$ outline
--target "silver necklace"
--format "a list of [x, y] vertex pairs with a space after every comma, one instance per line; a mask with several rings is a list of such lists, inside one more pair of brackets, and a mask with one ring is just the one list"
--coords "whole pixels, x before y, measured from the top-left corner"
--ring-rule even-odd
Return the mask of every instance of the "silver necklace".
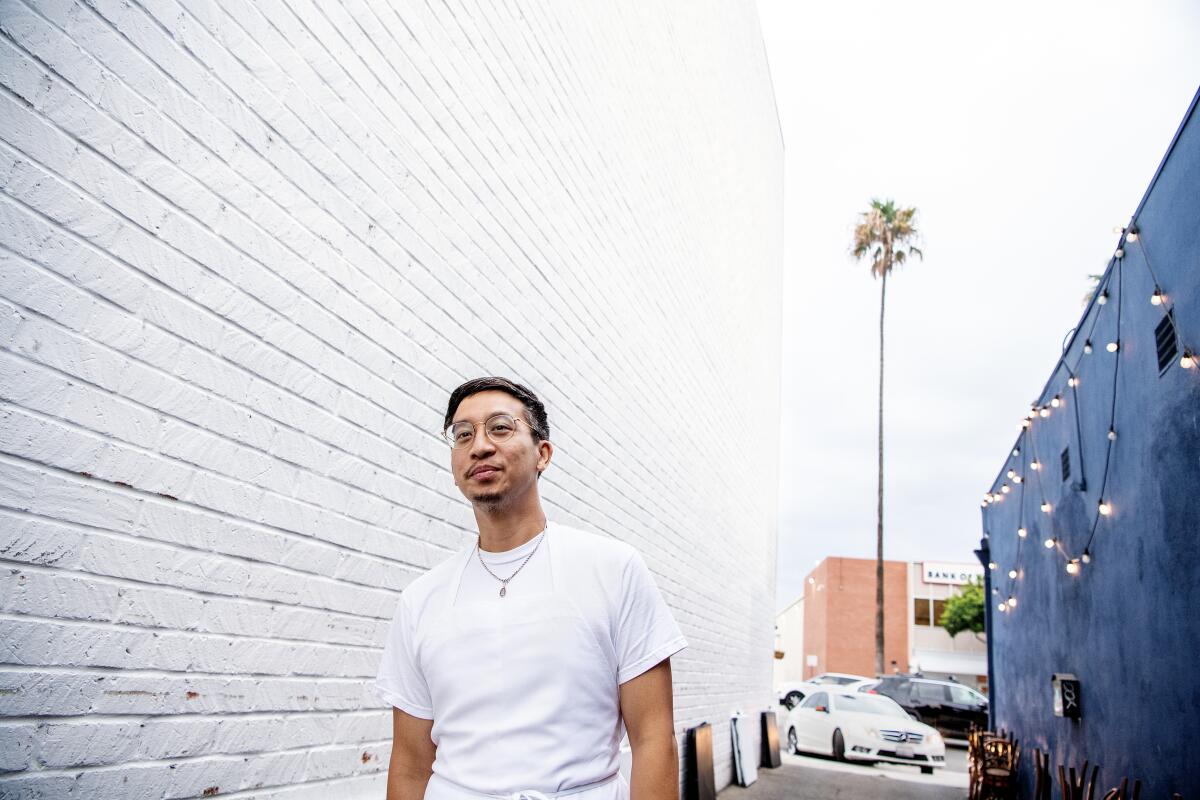
[[491, 571], [482, 558], [478, 542], [476, 548], [477, 555], [482, 566], [491, 576], [500, 581], [502, 585], [499, 592], [499, 596], [503, 598], [506, 594], [507, 583], [516, 576], [529, 560], [540, 546], [548, 526], [539, 535], [540, 537], [536, 545], [525, 558], [517, 569], [507, 579], [501, 578]]

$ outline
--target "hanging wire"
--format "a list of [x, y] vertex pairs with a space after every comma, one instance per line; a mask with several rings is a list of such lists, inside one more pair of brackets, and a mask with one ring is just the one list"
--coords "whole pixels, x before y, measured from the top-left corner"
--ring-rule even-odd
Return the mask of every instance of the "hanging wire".
[[1068, 373], [1068, 388], [1071, 394], [1072, 409], [1075, 423], [1076, 445], [1079, 467], [1079, 490], [1087, 492], [1086, 470], [1079, 408], [1078, 375], [1063, 363]]
[[[1118, 348], [1115, 354], [1108, 431], [1114, 431], [1117, 400], [1118, 379], [1123, 355], [1127, 350], [1122, 344], [1121, 324], [1123, 301], [1123, 278], [1122, 259], [1118, 259], [1116, 264], [1117, 284], [1116, 337]], [[1114, 441], [1106, 431], [1107, 446], [1100, 490], [1097, 500], [1097, 505], [1088, 538], [1083, 551], [1088, 553], [1094, 539], [1100, 517], [1099, 504], [1104, 502]]]
[[[1122, 355], [1127, 349], [1122, 345], [1123, 271], [1124, 250], [1129, 233], [1135, 233], [1134, 241], [1138, 246], [1156, 290], [1163, 298], [1162, 307], [1184, 357], [1196, 358], [1184, 341], [1173, 313], [1174, 305], [1170, 295], [1162, 292], [1161, 285], [1153, 269], [1143, 235], [1134, 227], [1136, 219], [1122, 234], [1118, 248], [1096, 290], [1090, 308], [1106, 305], [1098, 300], [1102, 294], [1106, 294], [1115, 272], [1116, 276], [1116, 350], [1113, 370], [1107, 443], [1100, 487], [1087, 541], [1079, 559], [1072, 559], [1057, 537], [1053, 537], [1056, 548], [1071, 564], [1091, 555], [1091, 549], [1101, 516], [1100, 506], [1105, 503], [1114, 439], [1110, 434], [1115, 431], [1118, 385]], [[1028, 480], [1028, 457], [1031, 452], [1035, 461], [1044, 467], [1037, 450], [1033, 429], [1046, 395], [1060, 370], [1066, 371], [1071, 392], [1080, 475], [1079, 490], [1087, 492], [1086, 470], [1079, 407], [1078, 376], [1080, 364], [1086, 354], [1081, 347], [1073, 368], [1067, 362], [1067, 357], [1081, 332], [1078, 326], [1067, 334], [1070, 338], [1035, 405], [1028, 426], [1024, 425], [1014, 449], [1005, 463], [1004, 473], [1018, 453], [1021, 457], [1021, 486], [1018, 497], [1018, 528], [1025, 528], [1025, 484]], [[1102, 310], [1096, 307], [1085, 338], [1085, 346], [1092, 345], [1092, 338], [1099, 323]], [[1028, 529], [1026, 536], [1018, 538], [1013, 569], [1020, 578], [1022, 551]], [[1038, 492], [1043, 505], [1047, 503], [1041, 469], [1037, 469]], [[1009, 578], [1007, 597], [1014, 598], [1017, 578]], [[1005, 607], [1011, 609], [1005, 599]]]

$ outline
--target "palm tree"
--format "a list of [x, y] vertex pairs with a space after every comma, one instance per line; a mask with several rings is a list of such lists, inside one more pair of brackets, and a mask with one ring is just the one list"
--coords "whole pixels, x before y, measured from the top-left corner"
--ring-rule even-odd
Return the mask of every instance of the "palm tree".
[[860, 213], [860, 218], [854, 229], [851, 253], [858, 261], [869, 257], [872, 275], [881, 280], [879, 337], [880, 341], [878, 427], [877, 547], [876, 582], [876, 622], [875, 629], [877, 674], [884, 675], [884, 610], [883, 519], [884, 454], [883, 438], [884, 318], [887, 279], [894, 266], [904, 264], [912, 254], [923, 260], [923, 252], [912, 243], [919, 237], [913, 223], [917, 208], [898, 208], [892, 200], [872, 199], [870, 210]]

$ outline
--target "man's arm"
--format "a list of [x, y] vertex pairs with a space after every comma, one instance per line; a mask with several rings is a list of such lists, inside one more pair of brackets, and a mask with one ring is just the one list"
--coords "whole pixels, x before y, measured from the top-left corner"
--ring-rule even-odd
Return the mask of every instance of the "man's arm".
[[413, 716], [393, 706], [393, 741], [388, 773], [386, 800], [422, 800], [430, 777], [436, 750], [431, 738], [432, 721]]
[[674, 727], [671, 665], [668, 657], [652, 668], [620, 685], [619, 689], [621, 713], [628, 733], [632, 754], [632, 770], [630, 784], [631, 800], [679, 800], [679, 763]]

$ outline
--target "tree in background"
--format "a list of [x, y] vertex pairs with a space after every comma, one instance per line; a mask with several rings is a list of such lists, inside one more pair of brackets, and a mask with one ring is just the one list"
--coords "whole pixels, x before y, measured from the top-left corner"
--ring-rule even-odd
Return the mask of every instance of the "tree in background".
[[884, 452], [883, 441], [884, 318], [887, 278], [895, 266], [904, 264], [912, 254], [923, 259], [923, 252], [913, 244], [919, 236], [914, 224], [917, 208], [898, 208], [892, 200], [871, 199], [870, 210], [860, 213], [860, 218], [854, 229], [851, 253], [858, 262], [869, 257], [872, 276], [881, 280], [879, 336], [880, 334], [878, 434], [877, 542], [876, 589], [876, 674], [884, 675], [884, 612], [883, 521]]
[[937, 623], [953, 637], [964, 631], [970, 631], [978, 637], [985, 629], [984, 589], [981, 578], [973, 578], [970, 583], [966, 584], [957, 594], [947, 599], [943, 612]]
[[1103, 276], [1099, 274], [1088, 274], [1088, 280], [1090, 285], [1088, 290], [1083, 297], [1082, 301], [1082, 305], [1085, 306], [1091, 301], [1099, 284], [1099, 283]]

